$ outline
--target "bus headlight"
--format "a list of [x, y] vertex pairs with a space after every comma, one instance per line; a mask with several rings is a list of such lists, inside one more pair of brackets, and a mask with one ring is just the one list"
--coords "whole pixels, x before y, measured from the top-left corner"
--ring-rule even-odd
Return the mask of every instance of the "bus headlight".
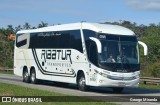
[[102, 75], [100, 76], [107, 77], [107, 79], [109, 75], [106, 74], [98, 71], [96, 69], [95, 71], [96, 73]]

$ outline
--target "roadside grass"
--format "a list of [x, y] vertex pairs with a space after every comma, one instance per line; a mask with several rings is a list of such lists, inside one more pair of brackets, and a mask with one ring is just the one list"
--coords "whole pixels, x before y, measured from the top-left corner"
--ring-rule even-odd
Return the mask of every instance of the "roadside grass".
[[154, 89], [160, 89], [160, 85], [147, 84], [141, 83], [140, 82], [139, 88]]
[[[57, 93], [46, 91], [45, 90], [33, 89], [21, 86], [11, 84], [1, 83], [0, 84], [0, 96], [62, 96], [67, 98], [67, 95], [65, 95]], [[50, 102], [34, 103], [4, 103], [0, 102], [0, 105], [7, 105], [5, 104], [12, 105], [92, 105], [90, 104], [95, 105], [117, 105], [117, 104], [105, 102], [101, 102], [99, 101], [95, 102], [95, 100], [91, 101], [93, 100], [91, 99], [81, 97], [77, 97], [79, 101], [77, 102], [62, 102], [61, 103], [61, 99], [59, 99], [60, 101], [58, 102]]]

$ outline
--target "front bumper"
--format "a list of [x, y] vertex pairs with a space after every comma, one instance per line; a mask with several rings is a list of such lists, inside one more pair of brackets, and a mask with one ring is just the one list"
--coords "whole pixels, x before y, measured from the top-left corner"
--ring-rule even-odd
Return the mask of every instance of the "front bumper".
[[104, 77], [98, 74], [97, 77], [97, 81], [96, 86], [105, 87], [138, 87], [139, 85], [139, 78], [136, 78], [132, 80], [122, 80], [124, 79], [120, 80], [116, 80], [110, 79], [106, 77]]
[[107, 87], [138, 87], [139, 85], [139, 75], [131, 75], [131, 73], [123, 75], [122, 73], [117, 74], [117, 76], [106, 75], [103, 73], [101, 73], [97, 72], [97, 81], [96, 86]]

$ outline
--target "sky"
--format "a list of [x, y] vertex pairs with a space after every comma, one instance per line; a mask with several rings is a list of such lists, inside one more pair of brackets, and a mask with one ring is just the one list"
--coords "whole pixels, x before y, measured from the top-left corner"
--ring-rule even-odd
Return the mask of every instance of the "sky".
[[6, 27], [11, 24], [15, 27], [19, 25], [23, 26], [27, 21], [31, 26], [38, 26], [38, 24], [42, 21], [48, 23], [49, 25], [71, 23], [84, 21], [91, 22], [120, 22], [121, 20], [132, 21], [130, 22], [135, 22], [139, 25], [141, 24], [148, 25], [151, 23], [159, 24], [160, 20], [160, 0], [1, 0], [0, 3], [0, 28], [5, 27]]

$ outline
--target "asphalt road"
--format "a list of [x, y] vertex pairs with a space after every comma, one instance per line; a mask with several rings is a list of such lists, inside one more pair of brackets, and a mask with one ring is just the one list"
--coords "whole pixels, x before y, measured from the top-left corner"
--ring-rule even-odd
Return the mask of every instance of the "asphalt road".
[[[36, 84], [31, 84], [22, 82], [22, 78], [14, 75], [2, 74], [0, 74], [0, 82], [12, 84], [14, 84], [31, 88], [39, 89], [59, 93], [76, 96], [86, 96], [90, 98], [95, 98], [99, 100], [105, 100], [106, 98], [106, 97], [120, 102], [113, 102], [123, 105], [142, 105], [160, 105], [160, 102], [125, 102], [123, 101], [128, 101], [135, 96], [142, 96], [141, 98], [145, 97], [150, 96], [153, 98], [157, 98], [157, 96], [160, 100], [160, 90], [149, 89], [131, 88], [125, 88], [123, 92], [121, 94], [117, 94], [112, 92], [112, 89], [108, 88], [96, 88], [94, 87], [90, 88], [90, 90], [86, 92], [79, 91], [75, 85], [70, 85], [66, 87], [62, 85], [63, 86], [56, 85], [52, 82], [44, 82], [34, 85]], [[124, 97], [124, 96], [128, 96], [129, 97]], [[97, 97], [92, 97], [95, 96]]]

